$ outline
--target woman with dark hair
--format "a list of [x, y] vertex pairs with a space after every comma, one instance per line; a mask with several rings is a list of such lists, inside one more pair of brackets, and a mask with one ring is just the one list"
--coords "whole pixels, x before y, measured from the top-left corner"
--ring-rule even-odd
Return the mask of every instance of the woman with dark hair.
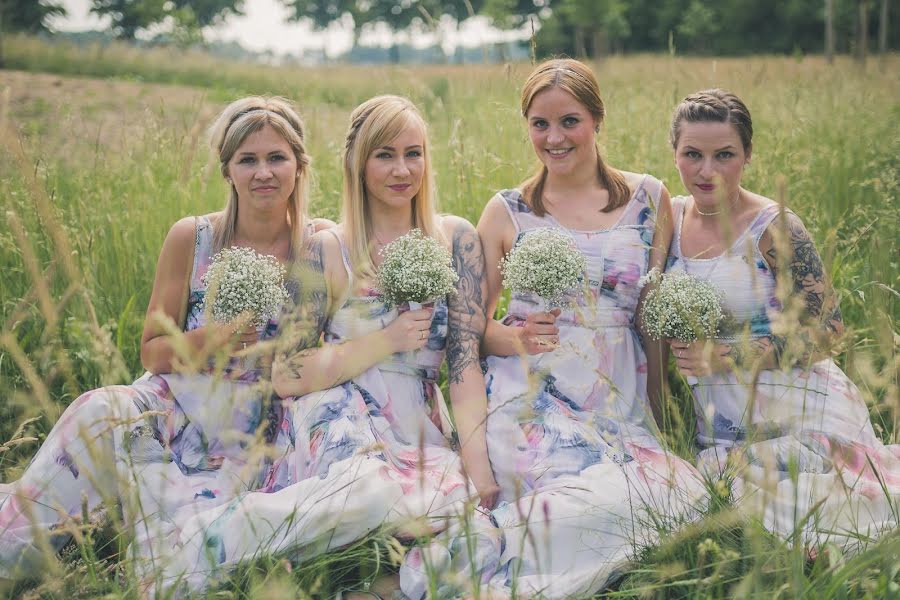
[[677, 366], [693, 386], [701, 469], [718, 476], [730, 464], [730, 476], [737, 476], [735, 494], [762, 517], [766, 526], [785, 537], [797, 535], [811, 548], [830, 540], [850, 551], [897, 527], [897, 506], [900, 501], [900, 446], [884, 446], [875, 434], [861, 393], [831, 358], [835, 340], [844, 332], [841, 312], [812, 238], [795, 212], [741, 186], [742, 171], [751, 160], [753, 127], [749, 111], [740, 97], [719, 88], [690, 94], [676, 107], [670, 135], [677, 167], [688, 196], [674, 198], [675, 232], [667, 270], [684, 271], [712, 283], [722, 291], [727, 321], [714, 341], [689, 343], [669, 341]]

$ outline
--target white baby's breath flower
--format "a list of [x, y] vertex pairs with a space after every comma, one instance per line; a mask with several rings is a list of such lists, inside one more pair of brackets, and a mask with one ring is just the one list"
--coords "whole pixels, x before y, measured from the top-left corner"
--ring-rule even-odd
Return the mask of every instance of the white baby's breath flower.
[[256, 327], [264, 327], [269, 320], [278, 316], [289, 295], [284, 284], [285, 268], [274, 256], [257, 254], [253, 249], [241, 247], [231, 247], [221, 251], [214, 256], [208, 269], [202, 278], [202, 282], [207, 288], [204, 300], [204, 310], [217, 322], [229, 322], [245, 312], [253, 315], [252, 324]]
[[501, 262], [500, 267], [503, 278], [503, 285], [516, 293], [531, 292], [542, 298], [552, 307], [564, 304], [563, 298], [573, 291], [583, 282], [586, 265], [585, 257], [578, 249], [569, 235], [556, 228], [545, 227], [527, 231], [521, 237], [518, 242]]
[[649, 335], [655, 340], [672, 338], [687, 342], [714, 337], [724, 316], [720, 302], [720, 293], [707, 281], [683, 272], [666, 272], [660, 277], [659, 285], [647, 293], [641, 313], [642, 320]]
[[413, 229], [408, 233], [396, 239], [385, 247], [381, 252], [383, 260], [377, 272], [375, 284], [386, 304], [396, 306], [405, 302], [430, 302], [454, 292], [458, 276], [452, 265], [451, 252], [436, 239], [426, 236], [418, 229]]
[[643, 276], [638, 279], [637, 285], [639, 290], [646, 286], [648, 284], [653, 284], [657, 283], [660, 279], [662, 275], [661, 270], [657, 267], [653, 267]]

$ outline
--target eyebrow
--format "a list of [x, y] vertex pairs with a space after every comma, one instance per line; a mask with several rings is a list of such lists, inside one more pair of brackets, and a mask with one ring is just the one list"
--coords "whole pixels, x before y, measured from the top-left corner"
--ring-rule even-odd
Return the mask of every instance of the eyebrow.
[[[396, 151], [396, 147], [386, 145], [379, 148], [380, 150], [395, 151]], [[406, 150], [417, 149], [422, 149], [423, 147], [422, 145], [416, 144], [414, 145], [408, 146], [405, 148]]]
[[[730, 144], [716, 149], [715, 151], [728, 150], [732, 150], [736, 148], [736, 146]], [[689, 144], [685, 144], [684, 149], [687, 150], [701, 150]]]
[[[570, 117], [581, 117], [580, 113], [576, 112], [572, 112], [561, 116], [562, 119]], [[547, 120], [547, 118], [539, 115], [535, 115], [529, 118], [529, 120], [537, 120], [535, 119]]]
[[[249, 151], [238, 152], [238, 156], [255, 156], [257, 153]], [[278, 154], [283, 154], [287, 153], [283, 150], [279, 149], [280, 150], [273, 150], [266, 153], [267, 155]]]

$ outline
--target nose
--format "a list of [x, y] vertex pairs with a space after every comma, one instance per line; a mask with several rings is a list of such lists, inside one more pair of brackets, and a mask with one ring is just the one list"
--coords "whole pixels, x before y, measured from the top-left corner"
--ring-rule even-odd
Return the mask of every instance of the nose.
[[395, 176], [404, 176], [409, 175], [410, 171], [408, 166], [403, 158], [398, 159], [400, 160], [395, 161], [393, 171]]
[[715, 170], [711, 159], [704, 159], [701, 163], [699, 173], [700, 176], [706, 179], [711, 179], [715, 174]]
[[254, 178], [261, 180], [269, 179], [272, 175], [272, 171], [270, 167], [266, 161], [261, 161], [259, 165], [254, 174]]
[[550, 127], [548, 131], [547, 138], [548, 144], [556, 144], [560, 143], [564, 140], [564, 136], [561, 130], [555, 127]]

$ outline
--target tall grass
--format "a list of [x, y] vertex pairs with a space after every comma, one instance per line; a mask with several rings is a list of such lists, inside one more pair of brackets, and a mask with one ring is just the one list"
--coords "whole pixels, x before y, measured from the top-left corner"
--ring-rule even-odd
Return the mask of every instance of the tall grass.
[[[307, 121], [316, 177], [310, 212], [317, 216], [338, 218], [341, 149], [350, 108], [378, 92], [407, 94], [421, 107], [428, 121], [442, 209], [475, 221], [492, 193], [522, 181], [535, 165], [518, 108], [518, 91], [530, 64], [474, 67], [281, 68], [222, 62], [209, 57], [111, 47], [77, 48], [16, 36], [6, 41], [5, 58], [12, 68], [91, 78], [96, 97], [78, 97], [78, 109], [65, 109], [67, 79], [61, 79], [61, 94], [30, 99], [23, 89], [6, 90], [0, 118], [0, 204], [0, 395], [0, 480], [15, 479], [65, 405], [83, 391], [111, 383], [127, 383], [141, 374], [138, 343], [159, 249], [168, 227], [180, 217], [219, 209], [227, 193], [216, 168], [209, 168], [203, 130], [212, 113], [226, 101], [247, 93], [285, 95], [298, 102]], [[841, 301], [848, 332], [845, 350], [837, 359], [863, 391], [877, 430], [886, 444], [900, 441], [896, 318], [900, 285], [897, 196], [900, 189], [900, 84], [894, 75], [900, 59], [888, 56], [885, 68], [863, 68], [841, 59], [832, 68], [819, 58], [686, 59], [678, 57], [613, 57], [595, 66], [608, 109], [601, 145], [613, 166], [657, 174], [674, 194], [682, 192], [667, 143], [668, 119], [675, 104], [689, 92], [712, 86], [728, 87], [744, 98], [756, 119], [752, 163], [745, 177], [745, 187], [774, 198], [782, 185], [789, 205], [804, 219], [821, 250]], [[895, 534], [857, 557], [845, 558], [835, 549], [813, 561], [763, 531], [736, 520], [725, 499], [719, 512], [643, 553], [635, 569], [609, 598], [844, 597], [875, 598], [897, 596], [900, 538]], [[273, 597], [274, 591], [311, 596], [327, 594], [343, 581], [373, 573], [392, 555], [390, 538], [376, 536], [297, 569], [277, 558], [243, 568], [221, 594], [251, 598]], [[102, 533], [68, 553], [62, 578], [40, 581], [30, 593], [53, 597], [134, 594], [133, 580], [122, 587], [108, 583], [118, 554], [116, 535]], [[178, 101], [177, 93], [152, 106], [120, 106], [108, 94], [109, 78], [125, 78], [149, 89], [156, 83], [203, 87], [202, 100]], [[667, 436], [685, 457], [692, 452], [689, 393], [674, 377]], [[65, 135], [102, 122], [129, 129], [125, 140]], [[0, 71], [0, 89], [14, 78]]]

